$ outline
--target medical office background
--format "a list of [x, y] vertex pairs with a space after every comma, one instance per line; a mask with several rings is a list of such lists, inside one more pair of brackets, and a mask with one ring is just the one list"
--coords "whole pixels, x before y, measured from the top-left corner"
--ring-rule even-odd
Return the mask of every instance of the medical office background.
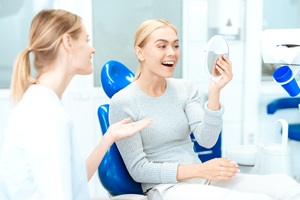
[[[137, 0], [0, 0], [0, 124], [0, 150], [3, 143], [6, 124], [12, 108], [9, 98], [9, 89], [13, 63], [19, 51], [28, 46], [28, 35], [30, 23], [34, 15], [43, 8], [61, 8], [74, 12], [82, 17], [90, 35], [92, 45], [96, 48], [96, 53], [93, 58], [94, 74], [87, 76], [76, 76], [68, 88], [63, 98], [64, 104], [71, 116], [75, 125], [75, 133], [82, 142], [79, 148], [84, 156], [88, 155], [101, 138], [101, 131], [97, 115], [97, 109], [101, 104], [109, 103], [109, 99], [102, 90], [99, 75], [102, 66], [109, 60], [118, 60], [135, 72], [138, 63], [133, 51], [133, 39], [136, 28], [142, 21], [152, 18], [164, 18], [176, 25], [179, 30], [179, 35], [182, 56], [173, 77], [189, 79], [197, 84], [204, 100], [207, 99], [208, 77], [204, 76], [203, 61], [203, 51], [209, 38], [216, 34], [222, 34], [228, 39], [230, 51], [229, 56], [232, 61], [234, 77], [227, 87], [223, 90], [221, 100], [225, 107], [224, 124], [222, 133], [222, 145], [223, 155], [228, 147], [244, 144], [253, 144], [261, 142], [280, 142], [280, 133], [275, 121], [279, 118], [284, 118], [291, 122], [300, 121], [300, 112], [294, 109], [280, 115], [267, 115], [266, 106], [270, 101], [279, 97], [288, 97], [287, 93], [272, 80], [272, 74], [276, 66], [263, 64], [261, 53], [261, 37], [264, 29], [281, 29], [300, 28], [300, 0], [294, 0]], [[97, 172], [89, 184], [92, 198], [107, 197], [107, 193], [100, 183]], [[293, 146], [300, 148], [300, 143], [294, 142]], [[293, 161], [300, 162], [300, 158]]]

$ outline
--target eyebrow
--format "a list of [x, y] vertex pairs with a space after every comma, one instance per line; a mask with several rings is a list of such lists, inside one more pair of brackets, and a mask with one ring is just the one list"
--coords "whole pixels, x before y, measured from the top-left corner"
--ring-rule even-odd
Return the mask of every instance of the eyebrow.
[[[160, 41], [165, 42], [170, 42], [167, 40], [163, 39], [159, 39], [157, 40], [153, 43], [162, 42]], [[178, 42], [179, 42], [179, 39], [177, 39], [173, 41], [173, 43]]]

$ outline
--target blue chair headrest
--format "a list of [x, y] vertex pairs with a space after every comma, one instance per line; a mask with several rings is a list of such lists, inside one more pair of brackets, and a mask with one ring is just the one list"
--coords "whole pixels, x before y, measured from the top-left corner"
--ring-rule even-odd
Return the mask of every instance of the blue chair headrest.
[[134, 77], [134, 73], [129, 70], [125, 65], [120, 62], [113, 60], [111, 60], [104, 64], [104, 65], [101, 71], [101, 73], [100, 78], [102, 86], [107, 96], [110, 98], [116, 93], [127, 86], [128, 85], [133, 81]]

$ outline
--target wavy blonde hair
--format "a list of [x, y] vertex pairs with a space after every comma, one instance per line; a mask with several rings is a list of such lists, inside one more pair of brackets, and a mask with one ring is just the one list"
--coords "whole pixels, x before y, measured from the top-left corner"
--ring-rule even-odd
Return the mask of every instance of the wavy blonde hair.
[[[162, 28], [169, 27], [173, 29], [175, 31], [176, 35], [178, 34], [177, 27], [169, 22], [165, 20], [161, 19], [150, 19], [152, 20], [147, 20], [140, 25], [137, 30], [134, 39], [134, 47], [138, 46], [138, 47], [142, 48], [147, 42], [150, 35], [156, 30]], [[139, 60], [139, 65], [136, 72], [135, 79], [136, 80], [139, 78], [142, 70], [140, 61]]]
[[[64, 10], [46, 9], [41, 11], [33, 18], [30, 29], [29, 40], [29, 47], [21, 51], [16, 59], [13, 70], [11, 85], [11, 97], [14, 104], [19, 102], [30, 85], [36, 83], [36, 79], [40, 76], [41, 71], [46, 64], [54, 60], [57, 56], [58, 50], [63, 34], [69, 34], [72, 38], [77, 39], [82, 30], [82, 21], [80, 17], [74, 14]], [[36, 72], [36, 77], [33, 77], [31, 73], [30, 58], [30, 52], [32, 52], [34, 57], [34, 62], [33, 62]]]

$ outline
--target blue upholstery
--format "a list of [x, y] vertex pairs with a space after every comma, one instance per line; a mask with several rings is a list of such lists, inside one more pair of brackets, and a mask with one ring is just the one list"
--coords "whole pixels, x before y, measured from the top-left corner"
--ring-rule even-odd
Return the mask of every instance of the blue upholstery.
[[[101, 182], [104, 188], [109, 192], [111, 196], [115, 196], [125, 194], [143, 194], [141, 187], [141, 184], [134, 181], [128, 172], [119, 152], [115, 143], [108, 150], [98, 168], [98, 174]], [[109, 98], [132, 82], [134, 78], [134, 74], [125, 66], [121, 63], [117, 61], [112, 60], [105, 63], [101, 71], [101, 81], [103, 88], [105, 92]], [[221, 157], [221, 133], [217, 143], [212, 149], [206, 149], [198, 145], [198, 143], [193, 139], [193, 135], [190, 136], [195, 145], [194, 150], [198, 153], [199, 157], [203, 162], [212, 158]], [[105, 134], [109, 126], [108, 114], [109, 110], [109, 104], [103, 104], [98, 109], [98, 115], [99, 121], [101, 128], [103, 134]]]
[[134, 73], [129, 70], [126, 66], [119, 62], [118, 61], [110, 60], [103, 67], [101, 71], [101, 76], [100, 78], [102, 86], [105, 92], [110, 99], [115, 93], [116, 93], [128, 85], [133, 81], [134, 77]]
[[222, 132], [221, 132], [217, 141], [215, 145], [211, 148], [206, 148], [199, 145], [194, 136], [192, 132], [190, 136], [191, 138], [191, 139], [194, 143], [194, 150], [198, 155], [199, 159], [203, 162], [207, 161], [214, 158], [218, 158], [222, 157], [222, 151], [221, 147], [222, 141]]
[[[267, 105], [267, 113], [269, 114], [273, 114], [282, 109], [299, 109], [298, 106], [299, 103], [300, 105], [300, 98], [280, 98], [274, 100]], [[291, 139], [295, 140], [300, 141], [300, 123], [295, 123], [297, 124], [289, 124], [288, 129], [288, 138]]]
[[[104, 188], [113, 196], [125, 194], [143, 194], [140, 183], [135, 182], [129, 174], [127, 170], [119, 152], [115, 143], [108, 149], [108, 150], [98, 168], [98, 174], [101, 182]], [[101, 82], [104, 90], [108, 97], [110, 98], [117, 92], [125, 87], [133, 81], [134, 75], [130, 70], [121, 63], [117, 61], [112, 60], [105, 63], [101, 71]], [[98, 115], [99, 121], [101, 128], [103, 134], [105, 134], [109, 126], [108, 114], [110, 105], [106, 104], [102, 105], [98, 108]]]
[[[124, 194], [142, 194], [141, 184], [134, 181], [129, 174], [119, 152], [115, 143], [108, 149], [108, 150], [98, 168], [98, 173], [101, 182], [105, 189], [113, 196]], [[109, 105], [105, 104], [98, 108], [98, 115], [101, 126], [102, 133], [106, 133], [109, 126], [108, 115], [109, 109]]]

